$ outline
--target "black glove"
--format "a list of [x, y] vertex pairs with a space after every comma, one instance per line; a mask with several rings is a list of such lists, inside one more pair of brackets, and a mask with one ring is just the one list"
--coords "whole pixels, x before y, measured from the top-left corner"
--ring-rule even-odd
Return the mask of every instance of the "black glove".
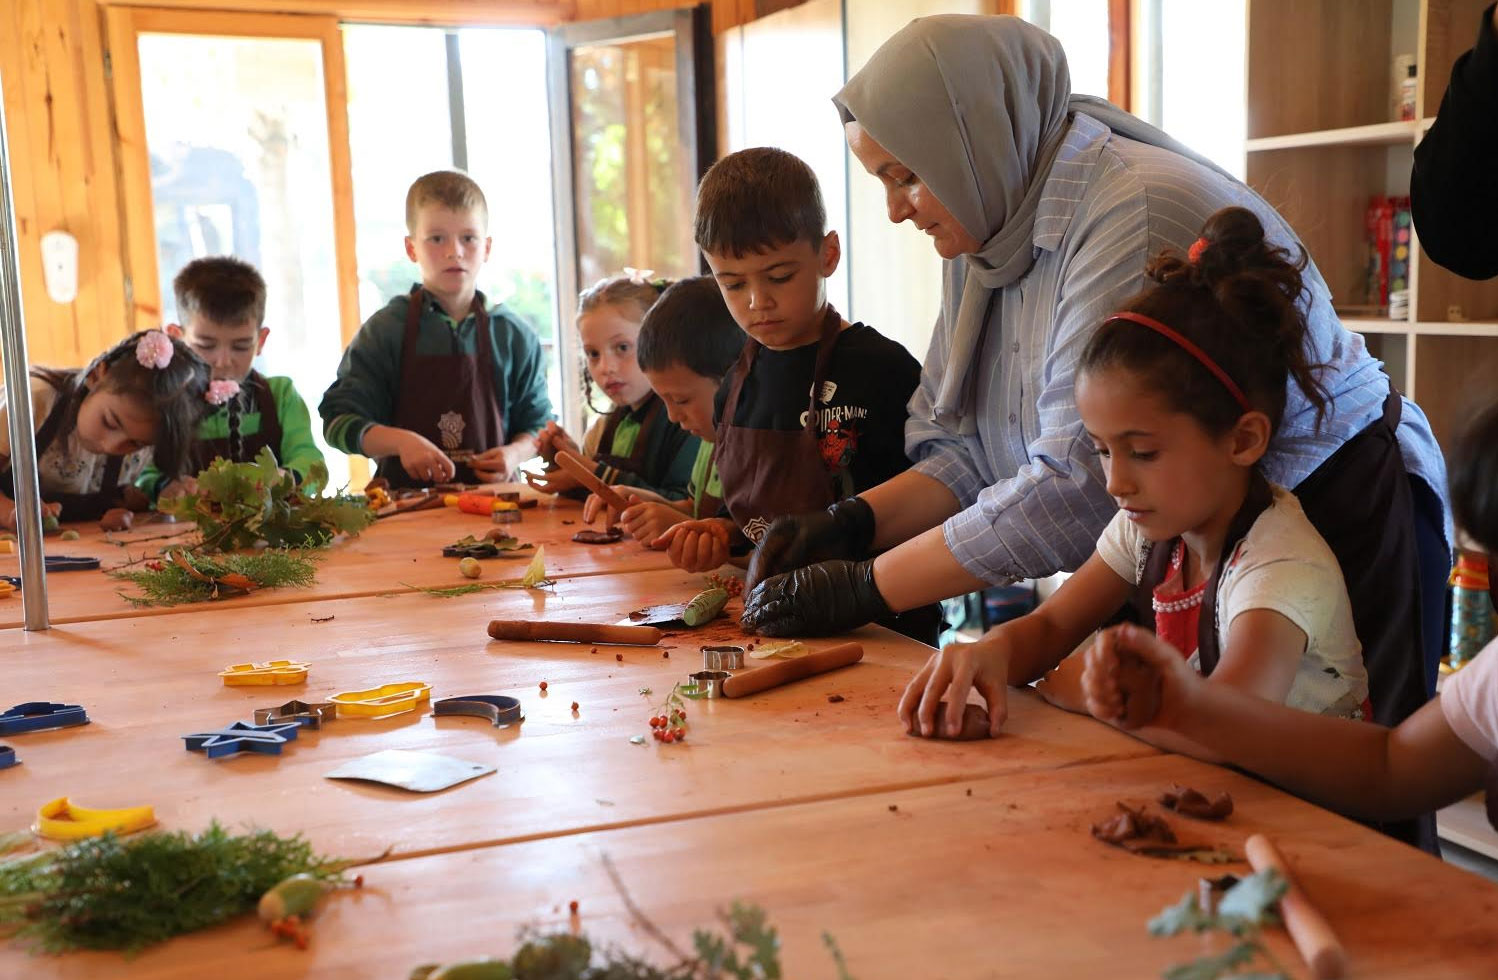
[[840, 560], [825, 561], [771, 577], [747, 594], [741, 623], [746, 629], [769, 636], [814, 636], [842, 633], [892, 613], [874, 582], [873, 564], [873, 559], [859, 562]]
[[822, 511], [779, 517], [770, 525], [753, 553], [748, 568], [746, 586], [751, 589], [771, 576], [816, 562], [837, 559], [859, 560], [866, 557], [872, 546], [875, 530], [875, 517], [871, 507], [862, 498], [853, 497], [835, 503]]

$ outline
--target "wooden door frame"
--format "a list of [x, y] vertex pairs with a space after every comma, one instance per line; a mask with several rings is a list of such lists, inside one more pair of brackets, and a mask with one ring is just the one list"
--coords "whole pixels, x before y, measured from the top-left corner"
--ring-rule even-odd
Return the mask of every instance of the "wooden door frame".
[[345, 66], [339, 22], [335, 17], [261, 13], [251, 14], [113, 5], [105, 10], [107, 56], [110, 64], [128, 269], [130, 327], [136, 330], [161, 326], [162, 298], [156, 248], [156, 234], [137, 40], [142, 33], [315, 40], [320, 43], [323, 63], [341, 341], [345, 347], [360, 327]]

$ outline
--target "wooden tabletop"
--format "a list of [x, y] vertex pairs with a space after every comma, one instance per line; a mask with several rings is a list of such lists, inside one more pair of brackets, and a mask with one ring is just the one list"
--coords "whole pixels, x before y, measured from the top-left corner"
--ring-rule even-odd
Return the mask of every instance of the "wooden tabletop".
[[[1248, 870], [1244, 864], [1215, 866], [1134, 856], [1091, 839], [1089, 826], [1112, 813], [1117, 800], [1144, 804], [1175, 782], [1232, 793], [1238, 809], [1220, 826], [1171, 817], [1178, 834], [1240, 851], [1249, 833], [1264, 832], [1281, 846], [1312, 902], [1320, 908], [1349, 951], [1351, 977], [1491, 978], [1498, 951], [1498, 886], [1232, 772], [1170, 755], [973, 779], [696, 819], [613, 829], [387, 863], [364, 869], [366, 889], [331, 896], [317, 917], [309, 950], [278, 946], [253, 918], [170, 942], [129, 961], [101, 954], [27, 960], [15, 951], [0, 953], [0, 971], [12, 975], [180, 980], [217, 975], [261, 978], [404, 976], [416, 964], [512, 953], [518, 928], [570, 929], [569, 901], [580, 903], [576, 924], [590, 936], [666, 963], [670, 958], [635, 924], [601, 864], [607, 854], [642, 912], [680, 946], [690, 948], [692, 929], [716, 926], [714, 912], [736, 899], [760, 904], [781, 934], [786, 977], [834, 977], [820, 934], [832, 933], [858, 980], [913, 978], [1155, 977], [1166, 967], [1221, 948], [1193, 936], [1151, 938], [1145, 923], [1207, 876]], [[1267, 933], [1270, 950], [1300, 978], [1307, 972], [1284, 933]]]
[[[254, 607], [409, 591], [414, 587], [444, 587], [465, 583], [457, 571], [457, 560], [441, 556], [442, 547], [468, 535], [479, 537], [500, 525], [522, 541], [545, 547], [548, 572], [555, 577], [623, 573], [672, 567], [663, 552], [649, 551], [630, 539], [609, 546], [574, 543], [571, 536], [585, 527], [578, 502], [543, 496], [537, 507], [525, 510], [519, 524], [494, 525], [486, 518], [445, 508], [414, 512], [381, 519], [357, 537], [341, 539], [320, 552], [316, 584], [306, 589], [269, 589], [215, 603], [215, 608]], [[80, 532], [79, 540], [65, 541], [53, 535], [44, 539], [47, 554], [98, 557], [102, 570], [49, 573], [48, 597], [52, 623], [64, 624], [92, 620], [180, 613], [195, 606], [135, 607], [120, 596], [137, 590], [104, 572], [178, 541], [191, 541], [193, 525], [150, 522], [128, 532], [106, 535], [90, 524], [66, 525]], [[484, 560], [484, 581], [521, 576], [532, 552], [517, 552], [517, 557]], [[21, 626], [25, 617], [18, 592], [0, 600], [0, 629]], [[0, 554], [0, 575], [18, 575], [19, 562], [16, 554]], [[162, 538], [179, 531], [181, 538]]]
[[[152, 804], [166, 828], [195, 828], [242, 813], [282, 832], [302, 831], [321, 849], [339, 854], [419, 853], [950, 781], [978, 775], [1156, 754], [1154, 749], [1086, 718], [1054, 711], [1031, 696], [1016, 695], [1006, 736], [978, 743], [934, 743], [904, 735], [894, 714], [899, 692], [929, 650], [877, 627], [863, 630], [864, 663], [741, 700], [691, 702], [687, 745], [632, 744], [673, 685], [701, 666], [700, 644], [742, 639], [732, 618], [663, 640], [666, 649], [489, 641], [484, 628], [494, 615], [613, 622], [644, 601], [682, 601], [700, 586], [700, 577], [673, 571], [568, 579], [549, 592], [480, 594], [441, 600], [418, 594], [260, 608], [229, 608], [59, 627], [45, 633], [22, 634], [7, 658], [6, 685], [14, 699], [82, 703], [93, 721], [85, 727], [10, 738], [24, 764], [4, 774], [0, 828], [28, 823], [39, 805], [60, 795], [97, 808]], [[480, 718], [433, 718], [429, 711], [382, 720], [343, 719], [302, 735], [279, 755], [210, 760], [185, 750], [181, 736], [249, 719], [256, 708], [406, 680], [428, 681], [434, 698], [479, 693], [516, 695], [527, 715], [518, 728], [497, 730]], [[325, 773], [352, 759], [386, 749], [424, 750], [495, 766], [496, 773], [433, 795], [323, 778]], [[216, 672], [230, 663], [276, 657], [312, 662], [308, 683], [286, 687], [224, 687]]]

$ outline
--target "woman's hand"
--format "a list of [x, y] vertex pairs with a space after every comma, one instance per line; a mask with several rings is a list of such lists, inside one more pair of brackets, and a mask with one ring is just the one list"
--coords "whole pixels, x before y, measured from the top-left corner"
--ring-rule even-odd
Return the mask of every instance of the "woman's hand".
[[[1010, 652], [1008, 640], [1001, 626], [976, 641], [952, 643], [933, 655], [908, 684], [898, 706], [899, 717], [907, 729], [928, 737], [957, 738], [962, 732], [969, 691], [976, 689], [987, 705], [990, 736], [997, 737], [1007, 719], [1007, 692]], [[937, 717], [937, 709], [945, 701], [945, 717]]]
[[1127, 729], [1149, 726], [1169, 728], [1188, 710], [1188, 704], [1206, 682], [1177, 650], [1147, 630], [1131, 624], [1124, 624], [1099, 632], [1086, 651], [1081, 683], [1087, 710], [1099, 720]]
[[754, 551], [749, 564], [746, 585], [751, 590], [766, 578], [817, 562], [839, 558], [857, 560], [866, 557], [874, 537], [875, 519], [873, 510], [862, 498], [852, 497], [833, 504], [825, 510], [779, 517], [770, 526]]
[[667, 550], [673, 565], [689, 572], [710, 572], [725, 563], [729, 556], [730, 523], [726, 520], [715, 518], [702, 520], [684, 520], [671, 526], [660, 536], [649, 542], [649, 547], [658, 550]]
[[748, 630], [771, 636], [811, 636], [843, 633], [890, 614], [891, 610], [875, 584], [872, 560], [857, 562], [834, 560], [810, 565], [767, 579], [747, 594], [741, 624]]

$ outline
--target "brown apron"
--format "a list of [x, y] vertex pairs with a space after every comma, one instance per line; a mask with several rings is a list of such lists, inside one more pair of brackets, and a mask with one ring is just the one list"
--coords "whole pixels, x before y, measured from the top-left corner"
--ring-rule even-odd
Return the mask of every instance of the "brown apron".
[[[125, 505], [126, 488], [118, 484], [124, 456], [107, 456], [99, 490], [88, 493], [43, 492], [43, 501], [62, 505], [61, 519], [67, 521], [99, 519], [107, 510]], [[58, 396], [42, 425], [37, 431], [35, 439], [35, 454], [38, 462], [59, 434], [65, 418], [71, 414], [75, 419], [74, 391], [70, 379], [73, 373], [48, 369], [34, 369], [32, 373], [57, 389]], [[14, 498], [14, 484], [12, 470], [8, 464], [0, 476], [0, 490]]]
[[256, 433], [241, 438], [242, 453], [238, 458], [233, 455], [231, 438], [196, 440], [193, 447], [192, 464], [195, 472], [201, 471], [218, 457], [241, 463], [254, 461], [262, 448], [269, 448], [280, 463], [283, 434], [274, 397], [266, 378], [253, 369], [241, 386], [253, 397], [260, 420], [259, 429]]
[[647, 478], [647, 446], [655, 425], [659, 423], [665, 405], [653, 390], [644, 405], [638, 435], [628, 456], [616, 455], [610, 451], [619, 425], [636, 410], [626, 408], [622, 410], [617, 408], [606, 415], [594, 459], [599, 463], [624, 473], [628, 473], [648, 482], [656, 482]]
[[[448, 453], [463, 450], [479, 452], [504, 444], [504, 422], [494, 389], [489, 318], [482, 293], [475, 293], [470, 313], [476, 317], [476, 357], [459, 351], [456, 334], [451, 335], [452, 353], [432, 355], [416, 353], [420, 324], [426, 300], [425, 290], [418, 284], [411, 290], [404, 332], [400, 379], [391, 426], [417, 432]], [[432, 482], [416, 480], [404, 471], [397, 456], [381, 458], [376, 473], [396, 488], [422, 486]], [[464, 483], [480, 482], [477, 474], [465, 463], [457, 463], [454, 481]]]
[[818, 344], [805, 424], [797, 430], [787, 431], [748, 428], [734, 425], [742, 387], [762, 346], [754, 340], [748, 341], [733, 369], [721, 419], [716, 429], [715, 460], [730, 516], [750, 541], [757, 543], [769, 525], [778, 516], [824, 509], [835, 502], [831, 477], [822, 458], [817, 430], [817, 400], [840, 329], [842, 317], [828, 304]]

